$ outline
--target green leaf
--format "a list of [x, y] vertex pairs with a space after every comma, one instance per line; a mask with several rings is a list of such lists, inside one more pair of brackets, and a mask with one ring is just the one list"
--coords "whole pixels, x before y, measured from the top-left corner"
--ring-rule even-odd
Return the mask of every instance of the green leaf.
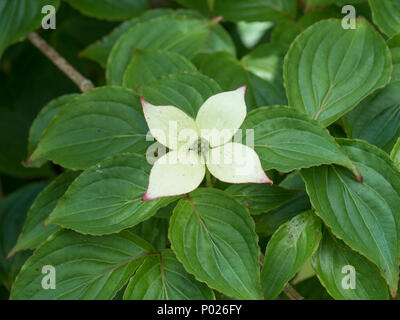
[[234, 43], [229, 33], [219, 24], [217, 24], [212, 31], [207, 39], [205, 43], [198, 53], [205, 53], [222, 52], [226, 52], [236, 57], [236, 48]]
[[400, 171], [400, 137], [399, 137], [395, 145], [392, 150], [391, 154], [391, 158], [398, 167]]
[[237, 23], [237, 32], [243, 45], [248, 49], [254, 48], [263, 38], [269, 30], [273, 29], [274, 23], [270, 21], [260, 22], [249, 22], [241, 21]]
[[391, 52], [393, 65], [395, 69], [397, 67], [395, 66], [400, 64], [400, 33], [394, 36], [387, 41], [387, 45], [389, 46]]
[[67, 168], [74, 169], [84, 169], [100, 161], [110, 155], [123, 152], [144, 150], [147, 144], [145, 137], [147, 130], [146, 123], [142, 114], [139, 99], [131, 90], [115, 87], [101, 87], [80, 95], [59, 111], [42, 136], [38, 146], [28, 161], [34, 161], [40, 158], [48, 159]]
[[[294, 286], [295, 290], [305, 298], [305, 300], [333, 300], [326, 290], [321, 284], [317, 277], [315, 276], [314, 276], [299, 283]], [[286, 295], [282, 294], [280, 295], [284, 298], [288, 299]]]
[[345, 130], [349, 138], [356, 138], [365, 140], [370, 143], [375, 145], [384, 150], [390, 152], [400, 134], [400, 65], [396, 65], [394, 69], [391, 82], [386, 86], [365, 99], [353, 110], [347, 114], [343, 119]]
[[15, 244], [18, 236], [22, 229], [28, 210], [38, 193], [44, 188], [45, 184], [43, 183], [33, 183], [21, 188], [4, 198], [0, 200], [0, 282], [9, 290], [18, 271], [30, 253], [28, 252], [19, 253], [11, 257], [7, 257]]
[[[165, 16], [149, 20], [135, 25], [122, 35], [116, 43], [113, 48], [108, 59], [106, 72], [106, 76], [108, 84], [121, 85], [122, 83], [123, 75], [131, 59], [134, 52], [133, 48], [142, 49], [161, 49], [179, 53], [190, 59], [201, 49], [210, 34], [215, 27], [217, 22], [183, 16]], [[158, 32], [163, 29], [162, 33]]]
[[[313, 266], [321, 283], [322, 283], [332, 297], [338, 300], [377, 300], [388, 299], [388, 293], [387, 286], [384, 280], [381, 276], [377, 267], [364, 257], [352, 250], [341, 241], [331, 236], [328, 232], [324, 232], [323, 238], [317, 251], [314, 255], [312, 259]], [[349, 271], [343, 268], [347, 266], [354, 267], [355, 284], [355, 288], [347, 288], [343, 286], [344, 282], [348, 284], [345, 278], [349, 276]]]
[[221, 89], [215, 81], [197, 72], [193, 73], [183, 73], [171, 74], [142, 87], [141, 89], [144, 99], [154, 105], [170, 105], [178, 107], [189, 115], [195, 118], [200, 107], [210, 96], [221, 92]]
[[263, 266], [261, 274], [261, 281], [265, 299], [274, 299], [282, 290], [287, 282], [294, 277], [294, 276], [301, 267], [312, 255], [318, 247], [321, 236], [321, 223], [319, 219], [318, 220], [310, 210], [295, 217], [290, 221], [282, 225], [272, 236], [268, 243], [265, 254]]
[[[242, 58], [241, 63], [248, 72], [255, 76], [250, 76], [250, 85], [255, 86], [255, 95], [264, 95], [264, 99], [258, 98], [259, 102], [268, 100], [270, 105], [273, 104], [286, 104], [287, 101], [283, 87], [282, 69], [284, 56], [287, 50], [287, 47], [282, 45], [267, 43], [257, 47]], [[265, 94], [262, 89], [262, 87], [265, 91]]]
[[45, 223], [56, 223], [65, 228], [72, 229], [79, 232], [96, 235], [114, 233], [133, 226], [147, 219], [156, 213], [158, 209], [177, 199], [176, 197], [168, 197], [145, 201], [140, 200], [148, 187], [148, 178], [151, 167], [144, 156], [135, 154], [119, 154], [108, 158], [85, 171], [73, 182]]
[[89, 59], [91, 59], [97, 62], [104, 68], [106, 67], [107, 59], [114, 45], [120, 37], [124, 33], [137, 24], [148, 20], [162, 16], [173, 14], [174, 10], [165, 8], [163, 9], [157, 9], [149, 10], [139, 17], [128, 20], [123, 22], [110, 33], [94, 43], [90, 45], [81, 52], [80, 55]]
[[172, 250], [166, 249], [159, 254], [146, 257], [144, 262], [129, 282], [124, 295], [124, 300], [201, 300], [205, 299], [208, 300], [215, 299], [213, 291], [204, 284], [197, 281], [191, 274], [187, 273], [183, 266], [176, 258]]
[[335, 4], [338, 6], [343, 6], [347, 4], [355, 4], [365, 2], [368, 0], [305, 0], [306, 4], [305, 3], [306, 7], [305, 9], [306, 11], [313, 10], [318, 7], [322, 6], [326, 6], [330, 5]]
[[157, 218], [167, 219], [169, 220], [172, 214], [172, 212], [176, 205], [179, 199], [175, 201], [162, 208], [158, 211], [154, 217]]
[[[197, 18], [203, 18], [200, 13], [181, 9], [174, 11], [171, 9], [162, 8], [164, 9], [157, 9], [149, 10], [139, 17], [126, 21], [116, 28], [109, 34], [101, 39], [92, 44], [81, 52], [81, 56], [86, 57], [100, 63], [102, 67], [106, 68], [107, 59], [114, 45], [123, 34], [138, 24], [156, 18], [164, 16], [191, 16]], [[216, 25], [214, 30], [210, 34], [200, 51], [201, 52], [225, 51], [235, 55], [236, 50], [232, 40], [229, 35], [222, 26]]]
[[192, 72], [197, 72], [196, 67], [188, 60], [183, 56], [176, 53], [162, 50], [147, 50], [135, 49], [131, 60], [125, 71], [123, 79], [123, 86], [133, 89], [136, 89], [140, 86], [146, 85], [158, 79], [173, 73]]
[[343, 240], [354, 250], [360, 253], [376, 264], [389, 285], [392, 293], [397, 291], [399, 264], [399, 242], [398, 232], [400, 228], [400, 173], [387, 154], [380, 150], [362, 141], [342, 139], [338, 139], [339, 144], [357, 166], [364, 178], [364, 183], [358, 183], [347, 170], [336, 166], [323, 166], [306, 169], [301, 171], [311, 202], [317, 213], [336, 236]]
[[199, 0], [178, 0], [179, 3], [188, 7], [207, 13], [211, 13], [215, 16], [222, 16], [229, 21], [277, 21], [285, 17], [295, 18], [297, 7], [295, 0], [213, 0], [209, 1]]
[[291, 189], [305, 190], [305, 184], [302, 178], [299, 170], [295, 170], [297, 171], [294, 171], [285, 176], [285, 178], [281, 181], [279, 185], [284, 188]]
[[[229, 33], [225, 29], [222, 25], [216, 24], [202, 47], [197, 53], [207, 53], [218, 52], [222, 51], [223, 52], [227, 52], [236, 57], [236, 48], [234, 43]], [[186, 16], [201, 19], [207, 18], [207, 15], [203, 15], [198, 11], [183, 9], [177, 9], [174, 13], [178, 15]], [[220, 20], [216, 17], [216, 21]], [[206, 0], [209, 1], [214, 1], [212, 0]]]
[[[28, 153], [32, 154], [38, 145], [38, 144], [43, 133], [57, 113], [62, 107], [74, 99], [79, 94], [67, 94], [59, 97], [49, 102], [39, 113], [35, 119], [32, 124], [29, 132]], [[35, 163], [27, 163], [27, 165], [35, 167], [36, 166], [40, 166], [46, 161], [38, 159]]]
[[297, 35], [301, 33], [303, 30], [299, 24], [299, 23], [291, 19], [285, 19], [278, 23], [274, 28], [271, 33], [271, 42], [289, 46], [294, 39], [295, 39]]
[[342, 29], [341, 20], [331, 19], [318, 22], [299, 35], [292, 44], [285, 58], [284, 69], [284, 80], [290, 106], [308, 114], [326, 126], [334, 122], [354, 107], [364, 98], [375, 90], [384, 86], [389, 82], [392, 69], [389, 49], [382, 38], [370, 25], [365, 19], [361, 18], [356, 21], [357, 25], [356, 29]]
[[214, 5], [216, 0], [175, 0], [180, 4], [188, 8], [196, 10], [204, 14], [209, 15], [213, 10]]
[[159, 213], [158, 211], [156, 215], [138, 224], [129, 230], [150, 243], [159, 251], [165, 249], [169, 241], [168, 238], [168, 232], [169, 220], [165, 218], [158, 218]]
[[286, 203], [295, 197], [299, 192], [299, 190], [291, 190], [269, 184], [234, 184], [224, 190], [233, 195], [243, 206], [248, 208], [251, 214], [257, 214], [266, 213]]
[[242, 63], [246, 66], [248, 70], [261, 78], [265, 80], [271, 80], [277, 77], [279, 77], [280, 82], [282, 79], [282, 73], [283, 59], [285, 54], [287, 50], [287, 46], [275, 44], [267, 43], [258, 46], [242, 58]]
[[231, 21], [239, 21], [243, 20], [248, 21], [277, 21], [287, 17], [292, 18], [296, 17], [297, 5], [295, 0], [215, 0], [214, 10], [215, 14], [224, 16], [224, 19]]
[[186, 270], [194, 275], [198, 280], [206, 282], [208, 286], [228, 295], [241, 299], [261, 299], [261, 293], [258, 262], [259, 258], [259, 249], [257, 245], [257, 237], [254, 231], [254, 223], [246, 209], [229, 194], [217, 189], [204, 189], [200, 188], [190, 194], [189, 198], [180, 200], [173, 213], [170, 223], [169, 235], [171, 246], [177, 257], [183, 264]]
[[254, 146], [256, 151], [260, 158], [264, 170], [275, 169], [286, 172], [301, 168], [324, 164], [334, 163], [342, 165], [350, 169], [360, 179], [359, 172], [352, 162], [329, 134], [327, 130], [321, 126], [318, 122], [292, 108], [280, 106], [267, 107], [259, 108], [249, 113], [242, 126], [243, 131], [254, 130]]
[[46, 16], [41, 12], [43, 6], [51, 5], [58, 9], [59, 4], [59, 0], [37, 0], [33, 1], [29, 0], [5, 0], [0, 3], [0, 30], [2, 30], [0, 37], [0, 58], [4, 51], [9, 45], [22, 40], [31, 32], [40, 26], [42, 19]]
[[400, 88], [400, 34], [389, 39], [387, 43], [391, 51], [393, 64], [393, 69], [391, 82], [386, 86], [365, 99], [353, 110], [344, 116], [341, 120], [344, 128], [348, 137], [362, 139], [381, 148], [386, 151], [390, 152], [400, 134], [400, 104], [399, 102], [400, 96], [399, 92]]
[[[235, 90], [244, 85], [249, 85], [249, 74], [235, 57], [227, 53], [221, 52], [206, 54], [201, 54], [195, 57], [194, 61], [200, 72], [216, 81], [224, 91], [228, 91]], [[249, 87], [250, 90], [246, 90], [246, 101], [250, 109], [254, 107], [253, 104], [256, 104], [252, 88]], [[252, 97], [250, 98], [250, 92]]]
[[233, 56], [225, 52], [219, 52], [211, 54], [202, 54], [197, 56], [194, 61], [202, 73], [214, 79], [220, 84], [224, 91], [234, 90], [243, 85], [247, 85], [246, 100], [249, 111], [260, 106], [276, 104], [286, 104], [287, 102], [284, 90], [281, 70], [283, 63], [283, 59], [286, 49], [280, 45], [268, 44], [260, 46], [245, 56], [239, 61]]
[[288, 221], [297, 215], [307, 210], [311, 209], [311, 207], [308, 196], [304, 190], [298, 196], [274, 210], [264, 215], [256, 216], [256, 230], [257, 234], [267, 236], [271, 235], [284, 223]]
[[335, 18], [342, 18], [343, 16], [336, 6], [329, 6], [308, 12], [302, 16], [296, 21], [290, 19], [286, 19], [279, 22], [272, 31], [271, 36], [271, 42], [277, 42], [283, 44], [290, 45], [297, 35], [313, 24], [319, 21], [324, 19]]
[[292, 285], [295, 285], [313, 277], [317, 274], [316, 273], [312, 266], [311, 259], [310, 257], [300, 268], [296, 275], [291, 282]]
[[[37, 249], [24, 265], [13, 286], [10, 299], [36, 300], [43, 299], [63, 299], [74, 300], [111, 299], [119, 291], [142, 262], [144, 257], [155, 251], [152, 246], [132, 233], [125, 231], [118, 234], [99, 237], [83, 235], [66, 230], [61, 230], [54, 234], [42, 245]], [[55, 267], [55, 289], [49, 289], [45, 290], [42, 286], [42, 281], [46, 282], [46, 273], [42, 274], [42, 268], [47, 265]]]
[[70, 4], [74, 8], [78, 10], [82, 13], [89, 16], [101, 19], [110, 20], [124, 20], [131, 17], [139, 15], [149, 8], [149, 0], [117, 0], [119, 1], [111, 0], [63, 0]]
[[19, 235], [17, 243], [13, 249], [12, 254], [21, 250], [34, 249], [47, 239], [52, 234], [60, 229], [59, 226], [54, 225], [50, 225], [45, 228], [43, 224], [55, 207], [57, 202], [65, 192], [74, 179], [79, 175], [80, 172], [66, 171], [55, 179], [38, 195], [28, 212], [21, 234]]
[[400, 3], [396, 0], [385, 0], [377, 1], [369, 0], [369, 4], [372, 12], [372, 17], [374, 22], [379, 28], [382, 32], [389, 36], [393, 36], [395, 34], [400, 32]]

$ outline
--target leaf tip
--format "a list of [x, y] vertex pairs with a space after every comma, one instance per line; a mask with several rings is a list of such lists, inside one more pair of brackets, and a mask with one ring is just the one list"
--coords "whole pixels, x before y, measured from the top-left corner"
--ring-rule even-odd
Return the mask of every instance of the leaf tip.
[[358, 182], [363, 183], [364, 179], [361, 173], [357, 167], [353, 165], [352, 171]]
[[36, 160], [32, 157], [32, 154], [28, 159], [24, 160], [23, 160], [20, 162], [23, 167], [28, 168], [32, 165], [31, 164]]
[[16, 248], [14, 247], [8, 254], [6, 257], [6, 260], [10, 259], [16, 252]]
[[356, 167], [354, 173], [356, 178], [358, 182], [363, 183], [364, 179], [362, 175], [358, 169]]
[[50, 221], [51, 219], [50, 215], [43, 223], [43, 227], [46, 228], [48, 228], [46, 227], [53, 222]]
[[224, 17], [221, 15], [222, 16], [218, 16], [212, 19], [211, 21], [213, 25], [215, 25], [219, 23], [219, 22], [223, 20]]

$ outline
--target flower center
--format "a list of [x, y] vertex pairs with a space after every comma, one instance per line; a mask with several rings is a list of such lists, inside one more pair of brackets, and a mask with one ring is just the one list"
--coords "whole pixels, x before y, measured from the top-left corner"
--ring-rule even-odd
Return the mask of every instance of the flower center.
[[209, 149], [210, 149], [209, 142], [206, 140], [202, 138], [200, 138], [196, 140], [189, 149], [190, 150], [196, 152], [197, 154], [205, 156]]

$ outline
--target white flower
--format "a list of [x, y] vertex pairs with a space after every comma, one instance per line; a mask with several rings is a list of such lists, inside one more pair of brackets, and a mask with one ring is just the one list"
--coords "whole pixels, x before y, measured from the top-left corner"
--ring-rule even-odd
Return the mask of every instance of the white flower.
[[246, 117], [245, 91], [247, 87], [242, 87], [236, 90], [217, 94], [208, 98], [199, 110], [195, 120], [179, 109], [173, 106], [155, 106], [142, 99], [143, 112], [151, 133], [156, 140], [171, 150], [155, 162], [150, 173], [148, 189], [142, 199], [148, 200], [166, 196], [180, 195], [190, 192], [198, 187], [204, 178], [207, 168], [211, 174], [222, 181], [230, 183], [272, 183], [263, 170], [258, 156], [253, 149], [240, 143], [230, 142]]

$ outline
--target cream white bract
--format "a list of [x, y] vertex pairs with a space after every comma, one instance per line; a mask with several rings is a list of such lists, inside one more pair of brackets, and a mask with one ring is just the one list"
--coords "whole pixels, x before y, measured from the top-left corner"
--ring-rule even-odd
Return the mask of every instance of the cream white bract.
[[230, 183], [272, 183], [263, 170], [258, 156], [252, 148], [236, 142], [230, 142], [246, 117], [245, 86], [236, 90], [217, 94], [207, 99], [199, 110], [195, 120], [181, 110], [173, 106], [155, 106], [142, 99], [143, 112], [151, 133], [156, 140], [171, 150], [155, 162], [150, 173], [148, 189], [142, 199], [148, 200], [160, 197], [184, 194], [196, 189], [203, 180], [207, 167], [211, 174], [222, 181]]

